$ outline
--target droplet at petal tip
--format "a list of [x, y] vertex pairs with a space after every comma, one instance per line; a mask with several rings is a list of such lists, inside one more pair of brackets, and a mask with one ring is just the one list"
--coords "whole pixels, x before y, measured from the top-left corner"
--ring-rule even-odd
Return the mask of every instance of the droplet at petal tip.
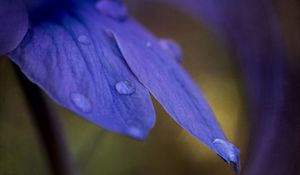
[[240, 153], [239, 149], [234, 146], [233, 144], [228, 141], [221, 139], [217, 138], [213, 140], [213, 142], [214, 148], [217, 154], [225, 161], [230, 164], [232, 164], [234, 169], [237, 173], [240, 172]]
[[133, 128], [129, 128], [127, 131], [127, 132], [130, 137], [140, 141], [144, 141], [147, 137], [148, 136], [148, 132], [146, 132], [137, 128], [131, 127]]

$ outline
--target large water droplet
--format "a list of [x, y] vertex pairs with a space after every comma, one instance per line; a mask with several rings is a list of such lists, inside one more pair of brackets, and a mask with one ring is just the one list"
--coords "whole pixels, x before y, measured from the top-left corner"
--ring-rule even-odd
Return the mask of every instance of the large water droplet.
[[116, 84], [115, 87], [119, 94], [128, 95], [133, 94], [135, 92], [135, 88], [130, 82], [125, 80], [126, 81], [121, 81]]
[[127, 9], [124, 4], [120, 1], [116, 0], [101, 0], [96, 3], [96, 9], [102, 14], [112, 18], [119, 21], [123, 21], [127, 19], [128, 15]]
[[177, 61], [178, 61], [178, 62], [182, 60], [182, 52], [181, 48], [174, 40], [170, 39], [161, 39], [160, 38], [159, 43], [162, 49], [166, 52], [173, 58]]
[[90, 40], [86, 35], [81, 35], [76, 39], [81, 43], [87, 45], [89, 45], [91, 41]]
[[217, 154], [228, 163], [233, 164], [234, 166], [235, 171], [240, 171], [240, 152], [234, 145], [227, 141], [223, 139], [217, 138], [212, 141], [214, 142], [212, 142], [216, 149]]
[[71, 92], [70, 97], [75, 106], [83, 112], [90, 112], [92, 109], [92, 104], [89, 98], [84, 95], [80, 93], [72, 93]]

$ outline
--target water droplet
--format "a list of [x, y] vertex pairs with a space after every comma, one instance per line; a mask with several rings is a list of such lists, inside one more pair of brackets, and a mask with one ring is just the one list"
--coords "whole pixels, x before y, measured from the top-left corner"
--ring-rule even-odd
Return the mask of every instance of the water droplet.
[[81, 43], [87, 45], [89, 45], [91, 41], [90, 40], [86, 35], [81, 35], [76, 39]]
[[143, 123], [144, 123], [144, 118], [142, 122], [139, 118], [135, 118], [131, 117], [131, 118], [125, 120], [127, 127], [127, 131], [126, 131], [129, 136], [135, 139], [140, 140], [145, 140], [149, 132], [149, 128], [148, 130]]
[[133, 127], [132, 127], [128, 129], [127, 132], [129, 136], [135, 138], [133, 139], [141, 140], [145, 140], [146, 136], [147, 138], [147, 133], [143, 132], [141, 129]]
[[127, 19], [128, 15], [127, 9], [124, 4], [120, 1], [114, 0], [101, 0], [96, 3], [96, 9], [102, 14], [109, 17], [119, 21], [123, 21]]
[[182, 52], [181, 48], [174, 40], [170, 39], [161, 39], [160, 38], [159, 43], [162, 49], [166, 52], [173, 58], [177, 61], [180, 62], [182, 59]]
[[151, 47], [152, 46], [151, 42], [147, 41], [146, 44], [147, 47]]
[[116, 84], [115, 87], [119, 94], [125, 95], [129, 95], [134, 93], [135, 92], [135, 88], [130, 82], [125, 80], [126, 81], [121, 81]]
[[217, 154], [228, 163], [233, 164], [234, 164], [234, 167], [235, 171], [239, 171], [240, 169], [240, 164], [239, 160], [240, 152], [234, 145], [227, 141], [223, 139], [217, 138], [212, 141], [214, 142], [212, 142], [215, 147]]
[[84, 95], [80, 93], [72, 93], [71, 92], [70, 97], [75, 106], [83, 112], [90, 112], [92, 109], [92, 104], [89, 98]]

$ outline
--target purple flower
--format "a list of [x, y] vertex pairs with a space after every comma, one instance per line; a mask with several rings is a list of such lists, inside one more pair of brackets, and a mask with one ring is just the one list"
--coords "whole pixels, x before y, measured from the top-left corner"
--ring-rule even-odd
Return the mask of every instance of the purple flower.
[[120, 0], [103, 0], [96, 2], [92, 0], [73, 0], [55, 1], [45, 0], [12, 1], [6, 0], [1, 2], [1, 10], [12, 16], [13, 22], [1, 14], [1, 24], [9, 24], [7, 28], [1, 29], [1, 53], [6, 53], [21, 69], [24, 74], [41, 88], [59, 104], [88, 120], [108, 130], [130, 136], [141, 140], [145, 139], [150, 129], [155, 125], [155, 114], [151, 100], [150, 94], [154, 96], [177, 123], [213, 150], [227, 162], [236, 165], [237, 170], [239, 163], [239, 150], [226, 139], [202, 93], [194, 82], [190, 78], [178, 61], [181, 56], [181, 51], [178, 45], [171, 40], [165, 39], [159, 39], [145, 29], [127, 14], [126, 8]]

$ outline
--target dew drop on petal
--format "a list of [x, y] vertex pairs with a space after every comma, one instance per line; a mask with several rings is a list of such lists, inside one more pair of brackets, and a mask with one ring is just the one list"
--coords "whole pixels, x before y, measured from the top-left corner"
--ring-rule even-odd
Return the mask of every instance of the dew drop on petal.
[[181, 48], [174, 40], [170, 39], [160, 39], [159, 42], [160, 45], [163, 50], [167, 53], [173, 58], [177, 61], [180, 62], [182, 59], [182, 52]]
[[152, 45], [150, 41], [147, 41], [146, 44], [147, 47], [151, 47]]
[[115, 87], [118, 93], [124, 95], [130, 95], [134, 93], [135, 92], [135, 88], [130, 82], [125, 80], [126, 81], [121, 81], [117, 83], [116, 83]]
[[79, 42], [82, 44], [89, 45], [91, 41], [90, 40], [86, 35], [80, 35], [80, 37], [79, 35], [77, 39], [78, 41]]
[[99, 12], [101, 14], [109, 17], [118, 21], [123, 21], [127, 19], [128, 15], [127, 9], [125, 5], [120, 1], [116, 0], [98, 0], [96, 4], [96, 8]]
[[143, 140], [146, 138], [147, 134], [147, 133], [144, 132], [138, 128], [132, 127], [128, 129], [127, 132], [129, 135], [135, 139], [139, 140]]
[[131, 137], [138, 140], [145, 140], [148, 134], [148, 130], [144, 128], [143, 130], [143, 124], [142, 124], [143, 122], [138, 118], [131, 118], [129, 119], [125, 119], [125, 122], [127, 126], [127, 130], [126, 133]]
[[240, 170], [239, 159], [240, 152], [239, 151], [234, 145], [227, 141], [219, 138], [217, 138], [212, 141], [214, 142], [212, 142], [216, 149], [218, 155], [220, 155], [227, 163], [234, 164], [234, 167], [236, 171], [238, 171]]
[[80, 93], [71, 93], [70, 96], [71, 100], [76, 107], [83, 112], [90, 112], [92, 109], [92, 104], [89, 98], [84, 95]]

